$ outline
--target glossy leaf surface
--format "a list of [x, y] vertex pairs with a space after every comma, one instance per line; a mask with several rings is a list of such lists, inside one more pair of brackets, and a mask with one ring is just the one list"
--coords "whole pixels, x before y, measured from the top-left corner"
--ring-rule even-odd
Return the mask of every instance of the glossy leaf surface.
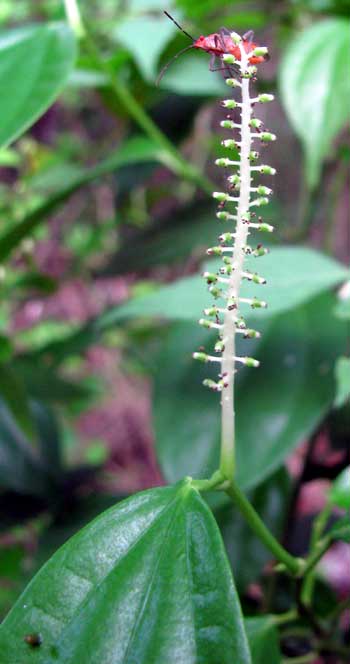
[[306, 158], [306, 174], [310, 186], [314, 187], [318, 181], [323, 160], [326, 158], [335, 137], [348, 121], [350, 100], [350, 78], [348, 74], [350, 66], [350, 21], [341, 19], [331, 19], [316, 23], [294, 37], [287, 50], [280, 71], [280, 80], [281, 98], [290, 121], [304, 146]]
[[[257, 271], [267, 279], [267, 285], [261, 286], [248, 283], [243, 283], [242, 292], [243, 297], [260, 297], [268, 302], [268, 308], [254, 313], [254, 318], [261, 319], [281, 313], [295, 307], [349, 277], [349, 271], [339, 263], [313, 250], [301, 248], [274, 248], [272, 252], [258, 261], [254, 257], [246, 261], [246, 270]], [[160, 288], [154, 293], [134, 299], [122, 306], [112, 309], [100, 318], [99, 324], [103, 327], [126, 318], [138, 316], [158, 316], [174, 320], [197, 320], [202, 314], [204, 308], [210, 305], [212, 298], [208, 292], [204, 280], [199, 276], [182, 278], [174, 283]], [[208, 266], [211, 272], [216, 269], [216, 262]]]
[[35, 25], [0, 33], [0, 88], [7, 93], [2, 95], [0, 134], [0, 146], [5, 146], [17, 138], [44, 113], [61, 91], [65, 84], [73, 67], [76, 54], [75, 38], [72, 32], [66, 25], [58, 23]]
[[278, 632], [271, 616], [265, 616], [257, 618], [249, 618], [245, 620], [245, 625], [251, 650], [252, 656], [253, 664], [281, 664], [282, 658], [279, 643]]
[[[247, 664], [251, 663], [241, 612], [219, 532], [211, 513], [197, 492], [186, 481], [177, 486], [151, 490], [134, 496], [104, 513], [65, 544], [39, 572], [10, 613], [0, 629], [0, 649], [6, 664], [17, 664], [20, 659], [31, 664], [75, 664], [79, 661], [91, 664], [112, 663], [163, 664], [168, 661], [183, 664], [233, 664]], [[43, 644], [33, 649], [22, 639], [31, 634], [40, 635]]]
[[[292, 312], [265, 322], [262, 339], [257, 345], [252, 341], [243, 341], [238, 352], [255, 356], [262, 362], [259, 369], [239, 370], [236, 394], [237, 430], [237, 479], [243, 488], [253, 488], [282, 464], [285, 458], [296, 445], [308, 436], [323, 416], [332, 402], [334, 393], [332, 378], [333, 365], [340, 349], [345, 347], [347, 326], [331, 317], [334, 300], [332, 295], [324, 295]], [[211, 375], [211, 366], [196, 363], [192, 358], [192, 352], [202, 345], [210, 351], [213, 339], [209, 332], [187, 322], [173, 327], [155, 366], [154, 419], [158, 458], [167, 479], [172, 482], [187, 473], [204, 478], [217, 467], [219, 450], [220, 424], [220, 411], [218, 395], [201, 386], [202, 379]], [[323, 322], [320, 328], [320, 316]]]

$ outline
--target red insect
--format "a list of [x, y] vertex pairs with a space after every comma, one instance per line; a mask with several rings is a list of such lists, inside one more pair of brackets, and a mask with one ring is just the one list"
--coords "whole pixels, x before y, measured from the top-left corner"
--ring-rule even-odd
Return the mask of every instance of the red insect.
[[[222, 59], [223, 54], [232, 54], [237, 60], [241, 60], [241, 54], [240, 47], [233, 42], [230, 32], [227, 28], [221, 28], [218, 33], [214, 33], [207, 36], [201, 36], [196, 40], [180, 26], [172, 16], [166, 11], [164, 11], [165, 15], [192, 41], [192, 44], [178, 52], [163, 68], [160, 73], [157, 80], [157, 85], [172, 62], [185, 52], [192, 48], [201, 49], [211, 54], [210, 64], [209, 66], [211, 71], [219, 70], [223, 71], [227, 71], [229, 76], [236, 74], [234, 67], [223, 64], [219, 67], [215, 69], [215, 64], [216, 58]], [[253, 42], [254, 32], [249, 30], [243, 37], [243, 47], [246, 53], [253, 51], [258, 45]], [[259, 64], [267, 60], [269, 56], [260, 56], [252, 55], [249, 59], [249, 64]]]

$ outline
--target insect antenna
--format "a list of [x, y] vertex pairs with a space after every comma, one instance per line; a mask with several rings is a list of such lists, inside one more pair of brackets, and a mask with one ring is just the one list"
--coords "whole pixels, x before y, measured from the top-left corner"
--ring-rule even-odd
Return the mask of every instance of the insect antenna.
[[175, 60], [181, 55], [185, 52], [194, 47], [193, 46], [192, 44], [191, 44], [174, 55], [166, 64], [162, 69], [159, 74], [156, 81], [156, 86], [158, 86], [165, 73], [168, 68], [172, 63]]
[[168, 12], [164, 10], [164, 14], [178, 27], [180, 31], [193, 41], [194, 41], [194, 39], [189, 33], [185, 31], [182, 27]]

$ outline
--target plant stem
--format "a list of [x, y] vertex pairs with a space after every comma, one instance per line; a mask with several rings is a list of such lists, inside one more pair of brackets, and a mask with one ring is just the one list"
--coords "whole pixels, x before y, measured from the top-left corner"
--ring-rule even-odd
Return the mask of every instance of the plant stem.
[[227, 494], [237, 506], [251, 528], [264, 544], [273, 554], [289, 571], [292, 575], [297, 575], [303, 573], [304, 561], [291, 555], [283, 548], [272, 534], [267, 528], [255, 510], [236, 484], [234, 480], [231, 480], [231, 485], [225, 490]]
[[68, 22], [78, 39], [85, 37], [85, 29], [81, 17], [80, 11], [78, 5], [77, 0], [63, 0], [64, 2], [67, 19]]
[[163, 160], [171, 170], [181, 177], [194, 183], [211, 196], [214, 185], [195, 167], [187, 162], [175, 147], [157, 126], [124, 84], [110, 65], [104, 59], [88, 27], [82, 19], [76, 0], [64, 0], [67, 19], [77, 36], [82, 39], [83, 44], [89, 53], [97, 70], [106, 76], [111, 94], [117, 103], [122, 105], [127, 111], [129, 115], [151, 140], [157, 143], [164, 152]]
[[[318, 543], [323, 532], [327, 524], [327, 522], [331, 513], [331, 505], [327, 504], [326, 506], [315, 519], [313, 525], [310, 543], [310, 551], [314, 553], [318, 550]], [[303, 586], [301, 595], [302, 601], [306, 606], [310, 606], [312, 603], [312, 598], [315, 581], [315, 574], [312, 572], [306, 576]]]
[[[243, 222], [243, 215], [248, 213], [249, 209], [251, 178], [251, 170], [249, 157], [251, 148], [251, 137], [250, 122], [252, 110], [249, 89], [250, 78], [242, 78], [241, 144], [239, 174], [240, 178], [240, 190], [237, 211], [235, 244], [232, 260], [234, 267], [228, 288], [228, 300], [238, 300], [241, 283], [244, 258], [244, 253], [243, 249], [246, 244], [249, 231], [249, 225]], [[237, 310], [227, 307], [224, 318], [223, 327], [223, 339], [225, 345], [222, 356], [222, 375], [226, 377], [227, 385], [223, 391], [221, 404], [222, 408], [221, 421], [221, 451], [220, 468], [223, 474], [229, 479], [233, 477], [235, 470], [235, 415], [234, 392], [235, 366], [235, 338], [236, 332]], [[241, 48], [241, 73], [245, 72], [248, 64], [248, 58], [243, 48]]]

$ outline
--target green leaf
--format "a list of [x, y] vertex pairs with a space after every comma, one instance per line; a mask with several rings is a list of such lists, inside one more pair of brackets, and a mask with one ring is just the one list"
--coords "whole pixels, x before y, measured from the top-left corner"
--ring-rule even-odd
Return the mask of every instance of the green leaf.
[[[180, 664], [233, 664], [247, 664], [251, 662], [239, 604], [218, 529], [210, 511], [196, 491], [186, 481], [174, 487], [155, 489], [136, 495], [107, 511], [67, 542], [40, 571], [18, 601], [0, 628], [0, 650], [6, 664], [18, 664], [19, 660], [35, 664], [74, 664], [79, 661], [95, 664], [102, 662], [149, 664], [176, 662]], [[23, 638], [31, 634], [39, 634], [43, 642], [38, 648], [30, 648]]]
[[329, 495], [329, 499], [333, 505], [346, 509], [350, 509], [350, 466], [342, 471], [334, 481], [331, 488]]
[[167, 156], [149, 139], [142, 137], [134, 137], [127, 141], [113, 154], [97, 165], [89, 169], [80, 170], [70, 182], [55, 193], [43, 203], [39, 205], [32, 211], [25, 215], [23, 219], [14, 227], [4, 232], [0, 237], [0, 262], [4, 261], [25, 237], [31, 234], [42, 223], [46, 221], [48, 216], [73, 193], [83, 186], [125, 165], [142, 162], [155, 161], [166, 161]]
[[348, 515], [335, 522], [327, 534], [330, 537], [334, 540], [340, 540], [345, 542], [350, 543], [350, 516]]
[[346, 402], [350, 400], [350, 358], [345, 356], [338, 358], [335, 368], [336, 382], [336, 391], [335, 406], [339, 408], [343, 406]]
[[1, 108], [0, 139], [0, 146], [4, 147], [17, 138], [40, 117], [58, 96], [65, 84], [73, 67], [76, 55], [76, 47], [75, 38], [72, 32], [65, 24], [55, 23], [29, 26], [0, 33], [0, 87], [3, 92]]
[[20, 374], [11, 367], [2, 363], [0, 366], [0, 395], [25, 434], [31, 439], [35, 437], [32, 418], [30, 411], [27, 393]]
[[199, 95], [205, 97], [223, 95], [225, 92], [225, 85], [222, 77], [219, 72], [214, 73], [209, 70], [209, 64], [210, 56], [204, 52], [198, 55], [184, 54], [183, 59], [173, 63], [162, 79], [159, 87], [184, 95]]
[[[237, 353], [253, 355], [261, 361], [261, 368], [240, 370], [237, 378], [236, 401], [237, 425], [237, 478], [242, 488], [248, 489], [257, 485], [282, 464], [287, 455], [312, 432], [329, 408], [335, 395], [331, 369], [340, 350], [346, 345], [346, 326], [330, 316], [335, 298], [329, 294], [324, 294], [306, 305], [265, 322], [261, 342], [242, 341]], [[192, 352], [203, 346], [210, 350], [213, 339], [209, 332], [189, 323], [182, 323], [172, 328], [154, 367], [154, 421], [158, 459], [168, 481], [175, 481], [186, 473], [198, 477], [208, 476], [218, 465], [220, 429], [220, 408], [218, 396], [201, 385], [202, 379], [211, 375], [211, 367], [192, 361]]]
[[347, 298], [347, 299], [339, 301], [336, 306], [334, 312], [337, 317], [346, 320], [350, 320], [350, 297]]
[[[268, 310], [254, 311], [254, 317], [259, 319], [258, 324], [267, 317], [276, 315], [293, 308], [311, 299], [320, 293], [334, 286], [349, 276], [349, 271], [339, 263], [314, 250], [299, 248], [274, 248], [270, 255], [260, 258], [258, 267], [255, 258], [246, 259], [246, 269], [256, 270], [267, 279], [267, 284], [263, 287], [245, 282], [242, 288], [242, 297], [260, 297], [268, 302]], [[157, 316], [177, 320], [196, 320], [201, 317], [204, 308], [208, 306], [212, 299], [208, 293], [204, 280], [199, 276], [183, 278], [174, 283], [160, 288], [154, 293], [132, 300], [121, 306], [113, 308], [99, 318], [99, 327], [107, 327], [122, 319], [138, 316]], [[217, 263], [213, 262], [209, 270], [214, 271]]]
[[3, 489], [9, 489], [24, 493], [40, 495], [46, 492], [49, 486], [49, 479], [45, 468], [36, 449], [28, 441], [13, 418], [11, 413], [3, 402], [0, 400], [0, 484]]
[[266, 616], [255, 618], [246, 618], [245, 625], [252, 655], [253, 664], [281, 664], [282, 658], [279, 643], [278, 631], [273, 621], [272, 616]]
[[293, 127], [303, 143], [306, 159], [306, 175], [310, 187], [315, 187], [319, 179], [322, 164], [328, 154], [334, 139], [342, 128], [347, 124], [349, 117], [350, 91], [350, 78], [348, 74], [350, 66], [350, 21], [340, 19], [329, 19], [322, 22], [316, 22], [293, 39], [284, 56], [280, 71], [279, 81], [282, 99], [286, 112]]
[[117, 27], [113, 34], [116, 39], [120, 43], [132, 54], [142, 73], [145, 79], [153, 83], [157, 76], [157, 65], [159, 57], [167, 43], [168, 43], [176, 31], [175, 25], [163, 15], [157, 16], [137, 16], [124, 19], [119, 22]]

